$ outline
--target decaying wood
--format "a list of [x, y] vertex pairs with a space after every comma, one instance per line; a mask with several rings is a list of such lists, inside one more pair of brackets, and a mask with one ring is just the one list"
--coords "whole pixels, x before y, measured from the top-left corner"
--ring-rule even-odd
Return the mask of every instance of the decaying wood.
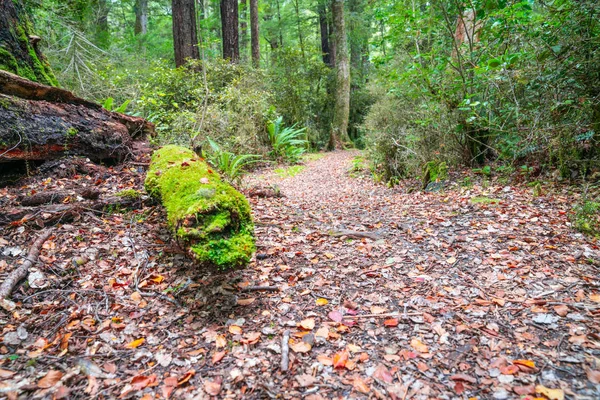
[[30, 267], [36, 263], [43, 243], [52, 235], [52, 229], [47, 229], [40, 234], [31, 247], [23, 264], [9, 274], [0, 287], [0, 305], [8, 311], [14, 309], [14, 303], [8, 300], [7, 299], [18, 282], [25, 278], [27, 275]]
[[289, 366], [289, 348], [290, 330], [286, 330], [283, 334], [281, 345], [281, 363], [280, 367], [281, 371], [285, 372], [288, 370]]
[[73, 203], [61, 204], [55, 204], [42, 207], [25, 207], [6, 210], [3, 214], [0, 214], [0, 226], [11, 224], [23, 224], [36, 223], [37, 225], [48, 226], [61, 222], [61, 223], [77, 220], [83, 213], [90, 212], [96, 214], [100, 214], [111, 208], [123, 208], [132, 209], [141, 208], [144, 203], [141, 199], [135, 199], [126, 197], [114, 196], [97, 199]]
[[344, 236], [358, 238], [366, 238], [374, 240], [377, 240], [381, 238], [377, 235], [372, 233], [366, 232], [357, 231], [349, 230], [337, 230], [335, 231], [331, 231], [330, 230], [329, 235], [335, 237], [340, 237]]
[[263, 291], [281, 291], [280, 287], [276, 286], [249, 286], [241, 289], [242, 292]]
[[91, 200], [95, 200], [99, 198], [100, 192], [99, 190], [89, 188], [80, 191], [75, 194], [65, 191], [48, 191], [40, 192], [30, 195], [23, 195], [18, 198], [18, 200], [22, 206], [27, 206], [27, 207], [43, 205], [44, 204], [54, 204], [63, 203], [73, 197], [79, 196], [85, 199]]
[[8, 162], [18, 160], [47, 160], [59, 158], [66, 155], [78, 155], [87, 157], [92, 161], [115, 160], [120, 161], [132, 151], [133, 139], [154, 133], [154, 126], [143, 119], [105, 110], [98, 104], [76, 97], [69, 91], [33, 82], [4, 71], [0, 71], [0, 162]]

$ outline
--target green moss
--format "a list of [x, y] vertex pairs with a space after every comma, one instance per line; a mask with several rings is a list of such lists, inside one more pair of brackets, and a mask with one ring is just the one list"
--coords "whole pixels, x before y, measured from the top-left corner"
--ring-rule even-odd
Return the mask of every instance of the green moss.
[[72, 137], [76, 136], [78, 132], [76, 128], [70, 127], [67, 131], [67, 136]]
[[133, 189], [126, 189], [116, 193], [116, 196], [127, 199], [132, 200], [136, 200], [140, 198], [141, 194], [141, 193]]
[[245, 197], [228, 184], [222, 181], [219, 175], [194, 153], [190, 150], [179, 146], [169, 145], [160, 149], [153, 154], [145, 185], [149, 194], [160, 199], [166, 210], [169, 225], [175, 233], [178, 240], [182, 241], [189, 249], [192, 256], [200, 263], [214, 265], [222, 269], [240, 267], [248, 262], [254, 250], [253, 226], [250, 207]]
[[490, 198], [483, 196], [478, 196], [470, 199], [470, 201], [474, 204], [496, 204], [500, 203], [501, 200], [492, 198]]
[[285, 168], [279, 168], [274, 170], [275, 173], [279, 176], [283, 178], [289, 177], [293, 177], [302, 172], [305, 168], [305, 166], [301, 165], [296, 165]]

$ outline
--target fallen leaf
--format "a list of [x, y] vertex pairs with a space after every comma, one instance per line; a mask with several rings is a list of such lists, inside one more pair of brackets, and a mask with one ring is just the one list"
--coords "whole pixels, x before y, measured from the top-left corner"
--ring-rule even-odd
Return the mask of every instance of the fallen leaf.
[[215, 364], [222, 360], [227, 353], [227, 351], [222, 351], [214, 354], [212, 358], [212, 363]]
[[345, 367], [349, 357], [349, 353], [348, 351], [344, 349], [344, 350], [335, 354], [333, 358], [333, 365], [335, 369], [341, 368]]
[[333, 365], [333, 361], [332, 358], [322, 354], [319, 354], [317, 357], [317, 361], [323, 365], [325, 366], [329, 366]]
[[374, 314], [381, 314], [387, 311], [385, 308], [377, 306], [372, 306], [370, 309], [371, 313]]
[[246, 334], [245, 334], [244, 338], [240, 341], [243, 344], [253, 344], [257, 343], [260, 340], [261, 334], [260, 332], [250, 332]]
[[523, 386], [516, 386], [511, 389], [517, 394], [522, 396], [527, 395], [534, 394], [535, 392], [535, 387], [532, 383], [531, 385]]
[[600, 303], [600, 293], [594, 293], [589, 295], [590, 300], [594, 302]]
[[222, 380], [218, 377], [213, 381], [209, 380], [205, 380], [204, 383], [204, 389], [207, 394], [213, 396], [218, 396], [221, 391], [221, 386]]
[[63, 376], [63, 372], [56, 370], [51, 370], [42, 378], [38, 381], [37, 385], [39, 388], [46, 389], [53, 387], [54, 385], [60, 381]]
[[559, 316], [564, 317], [569, 313], [569, 307], [565, 305], [557, 305], [553, 307], [554, 310]]
[[411, 347], [412, 347], [419, 352], [424, 353], [428, 353], [428, 346], [423, 343], [418, 339], [417, 338], [413, 338], [410, 343]]
[[139, 338], [125, 345], [126, 348], [129, 348], [134, 349], [138, 347], [144, 343], [145, 342], [145, 338]]
[[222, 348], [226, 346], [227, 344], [227, 340], [224, 335], [217, 335], [215, 338], [215, 343], [217, 348]]
[[564, 400], [564, 391], [561, 389], [551, 389], [546, 387], [542, 385], [537, 385], [535, 388], [535, 392], [538, 393], [542, 394], [551, 400]]
[[246, 299], [238, 299], [237, 301], [237, 305], [244, 306], [246, 306], [252, 304], [255, 300], [255, 298], [248, 298]]
[[315, 326], [315, 319], [313, 318], [307, 318], [300, 322], [300, 327], [306, 330], [312, 330]]
[[446, 263], [450, 264], [454, 264], [457, 260], [455, 257], [451, 257], [447, 259], [446, 262]]
[[177, 386], [180, 386], [184, 384], [190, 380], [195, 374], [195, 370], [189, 370], [189, 371], [185, 373], [182, 377], [178, 379], [177, 384]]
[[309, 352], [312, 348], [310, 344], [303, 341], [293, 343], [289, 345], [295, 353], [305, 353]]
[[307, 387], [312, 385], [317, 382], [317, 378], [307, 374], [300, 374], [295, 377], [301, 387]]
[[524, 366], [531, 369], [535, 369], [535, 362], [531, 360], [518, 359], [513, 361], [513, 364], [517, 365]]
[[393, 381], [393, 377], [392, 375], [385, 365], [381, 364], [378, 364], [378, 365], [373, 373], [372, 377], [380, 381], [382, 381], [389, 384]]
[[241, 327], [234, 325], [230, 325], [229, 328], [229, 332], [232, 334], [237, 335], [241, 335], [242, 333], [243, 332]]
[[519, 367], [515, 365], [507, 365], [509, 366], [504, 366], [500, 368], [501, 373], [505, 375], [513, 375], [519, 372]]
[[390, 318], [392, 319], [386, 319], [384, 322], [384, 326], [389, 327], [395, 327], [399, 325], [399, 323], [398, 319], [394, 318]]
[[355, 377], [353, 381], [353, 388], [359, 392], [365, 394], [369, 393], [370, 392], [370, 388], [363, 379], [359, 377]]
[[450, 376], [450, 379], [456, 381], [463, 381], [468, 382], [474, 384], [477, 382], [476, 378], [466, 374], [457, 374]]
[[327, 339], [328, 339], [329, 335], [329, 329], [327, 326], [323, 326], [317, 330], [315, 334], [315, 336], [320, 337]]
[[328, 313], [328, 317], [335, 322], [339, 322], [338, 323], [342, 322], [343, 318], [343, 315], [338, 311], [332, 311]]
[[316, 305], [321, 306], [327, 305], [328, 304], [328, 300], [323, 298], [320, 298], [316, 299]]
[[134, 376], [130, 382], [132, 386], [135, 390], [141, 390], [156, 381], [156, 375], [152, 374], [154, 375], [146, 376], [142, 375]]
[[3, 369], [0, 368], [0, 378], [8, 378], [12, 377], [15, 373], [15, 372]]
[[600, 382], [600, 371], [596, 370], [593, 370], [589, 368], [585, 368], [586, 373], [588, 380], [594, 384], [599, 384]]

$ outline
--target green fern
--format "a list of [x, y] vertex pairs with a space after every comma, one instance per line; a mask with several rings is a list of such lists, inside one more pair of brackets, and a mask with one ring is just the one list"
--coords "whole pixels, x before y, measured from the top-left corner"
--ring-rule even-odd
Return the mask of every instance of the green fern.
[[283, 127], [282, 117], [278, 117], [275, 121], [270, 122], [267, 128], [272, 148], [271, 155], [277, 158], [282, 158], [287, 161], [293, 163], [297, 163], [302, 155], [306, 152], [307, 140], [301, 138], [307, 128], [295, 129], [296, 124], [290, 127]]
[[239, 181], [247, 171], [247, 168], [254, 163], [259, 162], [263, 159], [260, 155], [246, 154], [236, 155], [228, 151], [223, 150], [218, 144], [209, 138], [208, 141], [212, 151], [207, 156], [209, 163], [219, 170], [226, 179], [231, 182]]

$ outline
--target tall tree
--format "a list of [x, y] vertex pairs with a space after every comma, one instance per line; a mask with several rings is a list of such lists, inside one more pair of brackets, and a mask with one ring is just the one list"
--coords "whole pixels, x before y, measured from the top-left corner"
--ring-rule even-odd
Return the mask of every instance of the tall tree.
[[240, 28], [240, 48], [242, 62], [243, 61], [247, 60], [248, 40], [248, 25], [247, 21], [248, 17], [248, 0], [241, 0], [239, 5], [240, 9], [239, 8]]
[[344, 0], [332, 0], [332, 11], [334, 34], [334, 38], [336, 53], [336, 82], [335, 101], [333, 113], [333, 118], [330, 136], [329, 147], [333, 149], [338, 149], [343, 147], [345, 143], [349, 143], [348, 129], [350, 98], [350, 71], [344, 14]]
[[321, 47], [322, 58], [324, 63], [332, 67], [333, 65], [332, 60], [329, 40], [330, 34], [328, 27], [327, 10], [326, 5], [324, 1], [319, 1], [318, 6], [317, 4], [318, 10], [320, 31]]
[[92, 5], [93, 19], [94, 35], [96, 44], [103, 48], [107, 48], [109, 45], [109, 36], [110, 38], [109, 28], [108, 17], [110, 9], [109, 4], [107, 0], [93, 0]]
[[148, 0], [136, 0], [135, 5], [135, 14], [136, 18], [135, 22], [134, 31], [135, 35], [143, 35], [147, 33], [148, 17]]
[[174, 41], [175, 63], [177, 67], [183, 65], [187, 59], [199, 59], [199, 55], [196, 20], [195, 0], [172, 0], [173, 37]]
[[305, 58], [304, 42], [302, 33], [301, 22], [299, 4], [299, 0], [295, 0], [294, 3], [296, 14], [297, 26], [298, 32], [299, 44], [301, 51], [302, 57]]
[[240, 57], [239, 48], [238, 9], [238, 4], [237, 0], [221, 0], [220, 4], [222, 31], [223, 59], [228, 59], [231, 63], [237, 63]]
[[258, 0], [250, 0], [250, 14], [251, 36], [251, 43], [252, 61], [254, 68], [259, 68], [260, 64], [260, 57], [259, 34], [258, 11]]
[[0, 0], [0, 69], [13, 73], [28, 79], [49, 85], [57, 86], [57, 81], [49, 65], [37, 46], [40, 38], [34, 35], [31, 29], [32, 25], [21, 0]]

